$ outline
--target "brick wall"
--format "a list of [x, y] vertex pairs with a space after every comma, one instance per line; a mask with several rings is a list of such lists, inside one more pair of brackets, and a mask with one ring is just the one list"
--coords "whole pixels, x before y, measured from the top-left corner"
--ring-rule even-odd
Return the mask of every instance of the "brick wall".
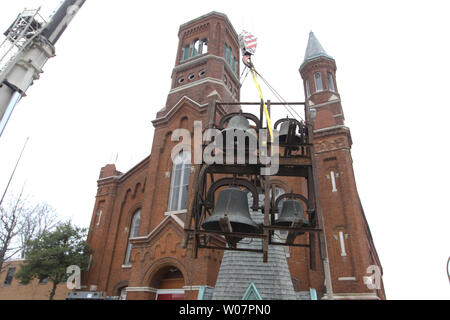
[[[38, 279], [34, 279], [27, 285], [20, 284], [19, 280], [13, 278], [11, 284], [5, 284], [5, 280], [9, 268], [16, 268], [16, 273], [20, 268], [20, 266], [24, 261], [14, 261], [12, 262], [6, 262], [5, 265], [4, 271], [0, 273], [0, 300], [48, 300], [53, 284], [49, 282], [45, 284], [40, 284]], [[54, 298], [54, 300], [64, 300], [69, 289], [68, 290], [65, 282], [61, 284], [58, 284]]]

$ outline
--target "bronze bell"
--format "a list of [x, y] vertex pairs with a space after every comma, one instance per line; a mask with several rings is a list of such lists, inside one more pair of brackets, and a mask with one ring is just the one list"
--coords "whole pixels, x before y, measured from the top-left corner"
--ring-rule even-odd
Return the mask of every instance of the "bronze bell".
[[224, 131], [233, 129], [234, 130], [242, 130], [244, 131], [250, 128], [250, 125], [248, 119], [241, 115], [234, 115], [229, 121], [227, 127]]
[[288, 199], [283, 202], [280, 216], [275, 222], [276, 225], [283, 226], [290, 226], [294, 223], [302, 222], [302, 225], [306, 225], [308, 224], [303, 214], [303, 210], [300, 202], [292, 199]]
[[[248, 119], [241, 115], [237, 115], [232, 117], [229, 121], [227, 126], [222, 132], [224, 139], [224, 143], [225, 141], [226, 142], [227, 136], [228, 133], [233, 136], [235, 131], [240, 131], [245, 132], [251, 128]], [[255, 142], [257, 142], [257, 138], [255, 134], [252, 132], [248, 132], [247, 134], [252, 136], [255, 140]], [[236, 141], [235, 144], [233, 145], [236, 145]], [[226, 143], [225, 144], [227, 147]]]
[[233, 232], [246, 233], [257, 233], [259, 229], [258, 225], [252, 220], [249, 211], [247, 192], [235, 187], [230, 187], [221, 191], [219, 194], [217, 202], [213, 212], [202, 224], [203, 229], [210, 231], [222, 231], [219, 221], [227, 215], [231, 225]]
[[280, 146], [289, 145], [299, 145], [301, 142], [301, 138], [300, 136], [296, 134], [297, 126], [297, 124], [293, 121], [285, 120], [287, 121], [282, 122], [281, 125], [279, 133], [279, 144]]

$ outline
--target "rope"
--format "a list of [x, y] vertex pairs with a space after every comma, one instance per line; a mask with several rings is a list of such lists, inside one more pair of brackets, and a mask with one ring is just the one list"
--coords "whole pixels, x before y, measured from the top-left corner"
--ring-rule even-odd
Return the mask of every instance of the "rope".
[[250, 68], [249, 70], [246, 66], [245, 68], [242, 74], [241, 73], [241, 78], [245, 71], [247, 71], [243, 80], [241, 84], [240, 83], [240, 87], [242, 87], [250, 71]]
[[285, 105], [283, 105], [286, 109], [292, 116], [293, 118], [297, 118], [289, 111], [288, 106], [300, 119], [304, 120], [302, 116], [291, 106], [290, 106], [284, 98], [271, 86], [265, 78], [260, 75], [262, 74], [257, 73], [263, 81], [268, 87], [276, 97], [279, 101], [285, 103]]
[[267, 124], [269, 131], [271, 142], [273, 142], [273, 130], [269, 112], [265, 102], [264, 99], [261, 88], [257, 80], [257, 74], [254, 68], [254, 66], [251, 70], [254, 82], [260, 95], [261, 101], [263, 105], [263, 107], [267, 122]]

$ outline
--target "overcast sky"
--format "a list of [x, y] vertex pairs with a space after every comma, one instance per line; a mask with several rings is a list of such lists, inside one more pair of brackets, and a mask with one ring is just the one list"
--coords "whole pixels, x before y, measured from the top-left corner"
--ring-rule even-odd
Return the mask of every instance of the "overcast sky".
[[[25, 191], [36, 201], [47, 201], [64, 217], [71, 218], [76, 224], [87, 227], [91, 219], [100, 167], [115, 162], [119, 171], [126, 172], [150, 153], [153, 135], [152, 121], [164, 105], [169, 91], [178, 42], [178, 25], [214, 10], [227, 14], [239, 34], [244, 28], [258, 37], [257, 53], [253, 60], [258, 70], [287, 101], [304, 101], [302, 82], [298, 69], [304, 58], [309, 31], [313, 30], [327, 53], [335, 58], [337, 65], [337, 81], [347, 125], [351, 130], [353, 142], [352, 154], [358, 189], [384, 271], [384, 283], [388, 299], [450, 299], [450, 287], [445, 265], [450, 254], [449, 217], [450, 176], [448, 131], [450, 114], [449, 91], [450, 22], [448, 1], [230, 1], [202, 1], [88, 0], [57, 44], [57, 56], [48, 62], [41, 77], [29, 90], [17, 107], [0, 141], [0, 192], [4, 190], [26, 138], [30, 139], [9, 193], [18, 192], [25, 182]], [[0, 31], [5, 31], [24, 7], [35, 8], [41, 5], [45, 15], [50, 15], [60, 0], [5, 0], [0, 2]], [[248, 77], [241, 91], [241, 101], [259, 101], [257, 92]], [[265, 98], [275, 100], [268, 89], [263, 86]]]

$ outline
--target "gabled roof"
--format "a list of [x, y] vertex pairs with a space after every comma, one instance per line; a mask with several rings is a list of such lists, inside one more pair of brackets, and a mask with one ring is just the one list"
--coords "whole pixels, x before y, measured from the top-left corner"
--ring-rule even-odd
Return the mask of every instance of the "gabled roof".
[[320, 56], [326, 57], [332, 59], [334, 59], [332, 57], [328, 55], [316, 37], [312, 31], [310, 31], [308, 43], [305, 55], [304, 62]]
[[249, 285], [249, 286], [247, 290], [242, 299], [243, 300], [262, 300], [262, 298], [253, 282]]

